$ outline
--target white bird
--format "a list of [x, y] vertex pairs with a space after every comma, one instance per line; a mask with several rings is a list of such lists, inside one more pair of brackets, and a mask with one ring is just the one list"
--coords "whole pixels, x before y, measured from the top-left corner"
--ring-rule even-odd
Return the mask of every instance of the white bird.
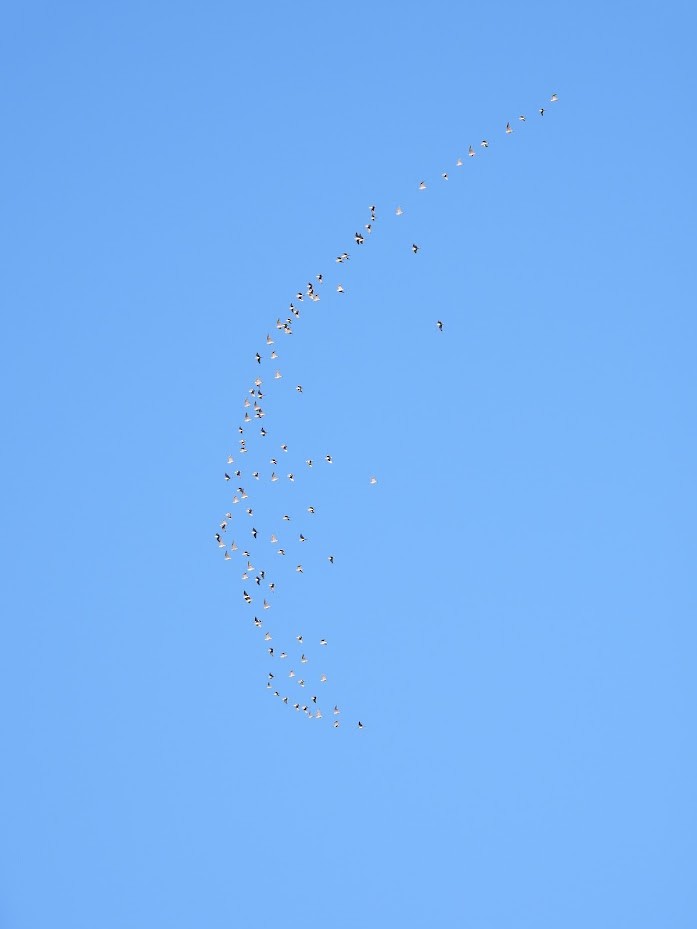
[[335, 704], [333, 712], [335, 716], [340, 714], [340, 711], [337, 705], [336, 706]]
[[424, 181], [421, 181], [419, 185], [419, 190], [425, 190], [427, 185], [426, 184]]
[[370, 484], [373, 485], [377, 484], [377, 478], [374, 476], [373, 475], [370, 479]]
[[264, 599], [263, 604], [263, 608], [265, 609], [269, 609], [270, 607], [270, 605], [266, 599]]
[[327, 682], [327, 676], [326, 674], [322, 674], [320, 677], [320, 682], [323, 683]]
[[266, 340], [266, 344], [269, 345], [270, 345], [274, 344], [274, 340], [270, 337], [270, 334], [267, 334]]
[[520, 120], [518, 121], [524, 122], [526, 121], [526, 117], [523, 115], [519, 115], [518, 119]]
[[291, 678], [295, 677], [295, 673], [294, 670], [291, 670], [289, 673], [289, 678]]
[[441, 175], [444, 180], [448, 180], [448, 174], [446, 173], [442, 173], [442, 175]]
[[274, 377], [276, 379], [281, 379], [282, 377], [282, 373], [281, 375], [280, 371], [276, 371]]
[[477, 154], [476, 153], [472, 146], [470, 144], [468, 151], [468, 155], [469, 157], [473, 157]]
[[234, 463], [234, 459], [230, 454], [227, 459], [227, 463], [230, 464]]
[[281, 548], [278, 550], [278, 554], [281, 555], [285, 555], [285, 550]]
[[315, 514], [315, 510], [314, 506], [310, 506], [307, 508], [307, 512], [311, 514]]
[[558, 96], [555, 92], [551, 95], [550, 102], [557, 102], [558, 100]]
[[326, 646], [327, 644], [327, 640], [325, 639], [321, 639], [319, 644], [322, 646]]
[[225, 551], [224, 555], [224, 559], [226, 560], [230, 560], [231, 558], [229, 552]]
[[296, 636], [296, 640], [301, 644], [303, 643], [303, 637], [301, 633], [300, 635]]
[[278, 476], [274, 473], [276, 472], [272, 472], [271, 479], [272, 482], [274, 482], [278, 480]]
[[300, 573], [304, 573], [303, 570], [301, 563], [296, 567], [296, 572]]
[[488, 148], [489, 146], [488, 140], [485, 139], [480, 142], [481, 147]]
[[316, 277], [317, 281], [321, 284], [323, 281], [323, 276], [320, 272], [320, 274], [317, 274]]
[[272, 639], [272, 635], [268, 632], [266, 632], [264, 637], [265, 641], [269, 641]]
[[305, 463], [306, 463], [308, 467], [312, 467], [313, 466], [313, 462], [312, 459], [307, 459]]
[[278, 541], [278, 540], [275, 534], [272, 534], [270, 539], [271, 543], [277, 543]]
[[289, 473], [287, 476], [290, 481], [293, 482], [294, 482], [294, 477], [293, 473]]
[[281, 450], [285, 452], [289, 451], [288, 450], [288, 448], [287, 444], [282, 444], [281, 446]]
[[257, 628], [261, 627], [262, 625], [262, 621], [255, 617], [254, 618], [254, 623]]
[[340, 293], [344, 293], [344, 289], [342, 285], [338, 283], [337, 288], [337, 292]]
[[510, 123], [509, 121], [506, 125], [506, 134], [511, 134], [513, 130], [512, 129], [510, 125]]
[[404, 212], [400, 206], [397, 206], [395, 213], [396, 216], [399, 216], [403, 215], [403, 211]]
[[303, 654], [301, 656], [301, 662], [303, 663], [307, 663], [308, 661], [307, 657]]

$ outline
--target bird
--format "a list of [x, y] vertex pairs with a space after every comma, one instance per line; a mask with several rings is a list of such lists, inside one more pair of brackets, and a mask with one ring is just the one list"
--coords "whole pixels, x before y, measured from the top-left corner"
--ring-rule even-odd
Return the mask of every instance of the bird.
[[323, 281], [323, 275], [320, 273], [316, 275], [316, 277], [317, 281], [321, 284]]
[[256, 360], [258, 364], [261, 364], [261, 355], [257, 352], [255, 356]]
[[286, 521], [290, 521], [291, 519], [289, 515], [285, 514], [283, 517], [283, 520]]
[[313, 460], [311, 459], [306, 459], [306, 462], [305, 462], [308, 467], [312, 467], [313, 465]]
[[230, 454], [227, 458], [227, 463], [230, 464], [234, 463], [234, 459]]
[[254, 623], [257, 628], [260, 628], [262, 625], [262, 620], [260, 620], [256, 617], [254, 617]]
[[471, 157], [475, 157], [476, 153], [473, 147], [470, 144], [468, 151], [468, 156]]
[[326, 674], [322, 674], [320, 677], [320, 682], [323, 683], [327, 682], [327, 676]]
[[360, 729], [364, 728], [364, 727], [361, 721], [358, 721], [357, 726]]
[[344, 293], [344, 289], [342, 285], [338, 283], [337, 288], [337, 292], [340, 293]]
[[264, 637], [265, 641], [270, 641], [272, 638], [272, 636], [270, 632], [266, 632]]
[[444, 180], [448, 180], [448, 174], [446, 173], [442, 173], [442, 175], [441, 175]]
[[306, 658], [305, 654], [302, 654], [301, 657], [301, 662], [303, 663], [307, 663], [308, 661], [307, 656]]
[[333, 711], [334, 715], [338, 715], [340, 714], [340, 710], [338, 706], [339, 705], [335, 705]]
[[300, 573], [304, 573], [303, 570], [301, 563], [296, 566], [296, 572]]
[[334, 557], [333, 555], [329, 555], [328, 557], [328, 561], [332, 564], [334, 564]]
[[225, 551], [224, 554], [224, 558], [226, 561], [231, 560], [231, 556], [230, 556], [229, 552]]
[[327, 454], [326, 456], [325, 454], [325, 460], [329, 463], [333, 463], [333, 460], [331, 455]]
[[271, 477], [271, 481], [274, 482], [278, 480], [278, 478], [274, 471], [273, 473], [272, 471]]
[[272, 534], [270, 540], [273, 543], [279, 542], [275, 534]]
[[333, 724], [334, 729], [335, 728], [339, 728], [340, 725], [339, 720], [335, 720]]
[[489, 147], [489, 143], [488, 140], [485, 139], [480, 142], [481, 147], [487, 148]]
[[278, 549], [278, 554], [281, 555], [285, 555], [285, 551], [283, 548], [279, 548], [281, 549]]
[[294, 482], [294, 475], [293, 473], [289, 473], [287, 476], [290, 481], [293, 482]]
[[252, 528], [251, 532], [254, 539], [255, 538], [256, 540], [257, 536], [257, 532], [256, 528]]
[[297, 385], [296, 387], [296, 391], [300, 393], [304, 392], [303, 391], [303, 389], [301, 385]]
[[327, 640], [323, 638], [324, 639], [321, 639], [319, 644], [322, 646], [326, 646], [327, 644]]
[[415, 255], [420, 249], [420, 245], [419, 247], [417, 244], [412, 244], [412, 250]]
[[463, 162], [461, 158], [459, 156], [456, 162], [456, 166], [463, 166]]
[[306, 541], [306, 537], [301, 533], [299, 535], [299, 540], [300, 542], [304, 542]]
[[268, 648], [268, 653], [272, 658], [274, 655], [274, 651], [273, 647], [269, 647], [271, 648]]
[[523, 115], [519, 115], [518, 119], [520, 120], [518, 121], [524, 122], [526, 121], [526, 117]]
[[544, 111], [545, 113], [544, 107], [541, 107], [539, 110], [539, 114], [542, 116], [544, 116]]
[[313, 514], [315, 513], [315, 509], [314, 506], [310, 506], [306, 509], [309, 514]]
[[364, 237], [361, 233], [355, 232], [354, 237], [355, 241], [358, 245], [362, 245], [364, 242]]
[[441, 331], [442, 333], [443, 329], [443, 322], [439, 320], [437, 322], [437, 326], [440, 332]]
[[266, 344], [268, 345], [270, 345], [274, 344], [274, 340], [271, 338], [270, 334], [267, 334], [266, 339]]
[[374, 476], [373, 475], [370, 479], [370, 484], [373, 485], [377, 484], [377, 478]]
[[226, 473], [224, 473], [224, 478], [226, 482], [231, 480], [231, 476]]
[[248, 604], [252, 604], [252, 599], [250, 595], [245, 591], [243, 591], [243, 596], [245, 600]]
[[558, 100], [558, 95], [555, 93], [553, 93], [550, 98], [550, 102], [557, 102]]
[[506, 125], [506, 134], [511, 134], [513, 130], [512, 129], [510, 125], [510, 123], [509, 121]]
[[289, 678], [291, 678], [295, 677], [295, 672], [294, 670], [290, 670], [289, 674]]
[[403, 215], [403, 211], [404, 212], [400, 206], [397, 206], [395, 213], [396, 216], [399, 216]]
[[276, 379], [281, 379], [282, 377], [282, 375], [280, 371], [276, 371], [274, 377]]
[[284, 443], [284, 444], [281, 445], [281, 450], [285, 452], [289, 451], [288, 450], [288, 445]]
[[296, 640], [301, 644], [303, 643], [303, 637], [301, 633], [300, 635], [296, 636]]
[[427, 186], [425, 182], [423, 181], [421, 181], [419, 185], [419, 190], [425, 190]]

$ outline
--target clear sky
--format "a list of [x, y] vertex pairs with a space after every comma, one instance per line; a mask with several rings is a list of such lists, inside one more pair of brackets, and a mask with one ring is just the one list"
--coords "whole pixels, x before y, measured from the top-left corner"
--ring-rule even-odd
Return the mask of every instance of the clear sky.
[[[692, 114], [696, 17], [691, 3], [301, 4], [26, 2], [5, 5], [0, 32], [2, 147], [3, 632], [0, 653], [0, 928], [91, 929], [446, 926], [479, 929], [692, 929], [697, 923], [695, 782], [696, 506], [695, 123]], [[225, 536], [240, 548], [227, 563], [213, 538], [237, 484], [224, 481], [248, 389], [258, 371], [265, 380], [266, 439], [252, 421], [249, 460], [262, 461], [265, 480], [242, 479], [264, 534], [292, 509], [285, 562], [265, 538], [254, 560], [279, 582], [260, 631], [244, 603], [241, 554], [253, 522], [238, 507]], [[306, 667], [326, 715], [310, 720], [266, 690], [269, 670], [293, 697], [301, 631], [312, 645]], [[319, 304], [305, 301], [291, 337], [273, 329], [295, 294], [319, 271], [327, 277]], [[265, 629], [292, 652], [286, 663], [266, 655]], [[376, 205], [374, 231], [361, 249], [352, 241]], [[290, 446], [272, 485], [269, 461]], [[279, 362], [268, 359], [267, 332], [275, 338]]]

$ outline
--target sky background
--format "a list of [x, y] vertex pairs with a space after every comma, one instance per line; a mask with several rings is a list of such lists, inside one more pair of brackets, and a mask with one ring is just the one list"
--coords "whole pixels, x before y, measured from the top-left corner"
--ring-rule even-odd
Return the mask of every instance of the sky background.
[[[497, 929], [681, 929], [697, 925], [695, 703], [697, 466], [694, 268], [694, 6], [689, 3], [301, 4], [28, 2], [5, 4], [0, 28], [2, 237], [2, 641], [0, 651], [0, 926], [4, 929], [92, 929], [445, 926]], [[313, 644], [308, 669], [327, 672], [321, 720], [309, 720], [266, 690], [267, 673], [287, 667], [269, 656], [242, 597], [240, 552], [226, 563], [213, 537], [235, 487], [223, 481], [250, 381], [276, 362], [253, 363], [269, 331], [276, 337], [283, 380], [268, 387], [267, 439], [249, 439], [267, 480], [243, 480], [264, 532], [292, 508], [287, 563], [263, 556], [280, 583], [264, 622], [280, 645], [304, 631]], [[295, 294], [319, 271], [327, 278], [320, 303], [304, 304], [291, 338], [273, 329]], [[375, 230], [361, 250], [352, 242], [376, 206]], [[290, 445], [274, 485], [265, 456]], [[307, 533], [302, 577], [295, 572], [296, 529]], [[455, 160], [484, 137], [491, 147], [456, 169]], [[241, 550], [251, 522], [236, 510], [233, 529]], [[341, 705], [341, 729], [332, 728], [332, 704]], [[558, 93], [542, 119], [535, 110]]]

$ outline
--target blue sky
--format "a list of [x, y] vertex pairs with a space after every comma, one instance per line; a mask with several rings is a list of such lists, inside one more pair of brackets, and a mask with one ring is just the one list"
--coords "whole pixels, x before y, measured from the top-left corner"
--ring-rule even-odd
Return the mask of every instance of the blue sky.
[[[695, 926], [695, 473], [694, 154], [695, 128], [690, 112], [695, 15], [689, 4], [456, 4], [296, 5], [27, 3], [6, 6], [1, 33], [3, 238], [3, 639], [1, 653], [0, 925], [9, 929], [145, 927], [456, 926], [496, 929]], [[242, 479], [264, 532], [292, 508], [286, 563], [257, 549], [280, 585], [263, 623], [297, 663], [295, 633], [305, 632], [312, 675], [326, 669], [322, 721], [284, 707], [264, 686], [270, 669], [294, 693], [242, 600], [241, 561], [224, 561], [213, 537], [235, 487], [222, 479], [256, 367], [263, 371], [269, 437], [250, 437], [250, 463], [289, 443], [278, 484]], [[327, 277], [319, 304], [305, 302], [291, 338], [272, 328], [296, 293], [319, 271]], [[273, 384], [274, 361], [253, 362], [273, 332], [284, 378]], [[373, 203], [379, 216], [365, 247], [352, 243]], [[454, 166], [483, 137], [491, 147]], [[235, 512], [239, 548], [250, 526]], [[341, 729], [331, 727], [332, 704], [341, 705]]]

